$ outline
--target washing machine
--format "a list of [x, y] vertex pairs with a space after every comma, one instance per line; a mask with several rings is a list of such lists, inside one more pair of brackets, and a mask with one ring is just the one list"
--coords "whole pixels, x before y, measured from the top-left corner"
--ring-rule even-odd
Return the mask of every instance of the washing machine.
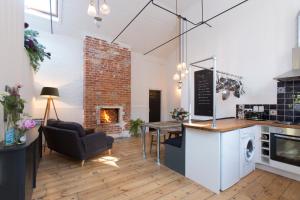
[[244, 177], [251, 173], [251, 172], [255, 170], [255, 128], [253, 127], [249, 127], [251, 128], [245, 128], [240, 130], [240, 178]]

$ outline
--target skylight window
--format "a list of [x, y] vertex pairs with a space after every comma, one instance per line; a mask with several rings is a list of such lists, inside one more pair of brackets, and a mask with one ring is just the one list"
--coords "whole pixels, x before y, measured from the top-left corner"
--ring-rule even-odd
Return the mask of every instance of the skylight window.
[[[50, 15], [50, 13], [52, 13], [52, 15], [53, 17], [58, 19], [59, 17], [59, 0], [30, 0], [25, 0], [25, 8], [26, 12], [43, 17], [49, 17]], [[51, 12], [50, 11], [50, 1], [52, 1], [51, 2], [52, 12]]]

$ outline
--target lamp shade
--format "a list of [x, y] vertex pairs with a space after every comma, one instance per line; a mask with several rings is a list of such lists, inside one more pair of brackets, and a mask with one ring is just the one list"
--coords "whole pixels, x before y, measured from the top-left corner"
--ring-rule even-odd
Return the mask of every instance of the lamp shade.
[[59, 97], [59, 93], [58, 88], [50, 87], [43, 87], [40, 95], [43, 96], [54, 96]]
[[104, 2], [100, 7], [100, 12], [104, 15], [108, 15], [110, 12], [111, 11], [109, 6], [106, 2], [105, 0]]

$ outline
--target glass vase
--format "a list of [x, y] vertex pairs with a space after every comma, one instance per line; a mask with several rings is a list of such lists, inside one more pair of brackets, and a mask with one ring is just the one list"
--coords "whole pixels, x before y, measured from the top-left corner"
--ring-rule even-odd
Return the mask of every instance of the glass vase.
[[26, 141], [26, 133], [23, 131], [19, 130], [15, 130], [15, 142], [18, 144], [24, 144]]
[[10, 146], [8, 145], [13, 145], [15, 142], [15, 127], [12, 119], [12, 115], [11, 114], [7, 114], [7, 120], [5, 126], [5, 145]]

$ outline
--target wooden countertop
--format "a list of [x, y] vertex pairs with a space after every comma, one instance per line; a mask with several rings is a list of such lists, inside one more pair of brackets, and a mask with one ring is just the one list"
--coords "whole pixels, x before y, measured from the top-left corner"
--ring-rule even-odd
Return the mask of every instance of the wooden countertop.
[[206, 131], [217, 132], [225, 132], [234, 130], [244, 128], [250, 127], [256, 125], [261, 125], [278, 127], [285, 128], [293, 128], [300, 129], [300, 125], [288, 125], [276, 123], [276, 121], [269, 121], [271, 120], [264, 121], [244, 120], [237, 119], [231, 118], [233, 119], [223, 119], [217, 120], [217, 126], [218, 127], [214, 128], [211, 127], [212, 121], [195, 122], [189, 123], [184, 123], [184, 126], [188, 128], [193, 128], [202, 130]]
[[144, 123], [143, 126], [152, 128], [157, 129], [165, 129], [176, 128], [180, 128], [182, 127], [182, 123], [181, 122], [173, 121], [162, 121], [160, 122], [156, 122]]

